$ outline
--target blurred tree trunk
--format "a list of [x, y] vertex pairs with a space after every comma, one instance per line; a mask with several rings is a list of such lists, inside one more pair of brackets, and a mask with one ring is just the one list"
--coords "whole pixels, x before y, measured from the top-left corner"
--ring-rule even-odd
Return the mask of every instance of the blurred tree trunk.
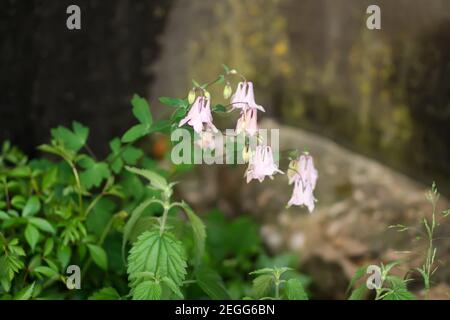
[[[108, 1], [88, 0], [67, 1], [42, 0], [30, 1], [2, 0], [0, 7], [0, 140], [9, 139], [29, 153], [35, 152], [35, 146], [49, 139], [49, 129], [60, 124], [69, 125], [72, 120], [77, 120], [91, 127], [90, 144], [103, 155], [108, 149], [107, 142], [116, 135], [120, 135], [133, 120], [129, 100], [134, 92], [146, 96], [153, 78], [149, 68], [159, 52], [157, 37], [163, 30], [166, 17], [172, 1], [162, 0], [131, 1], [127, 0], [112, 0]], [[66, 7], [76, 3], [81, 9], [81, 30], [67, 30], [66, 25]]]

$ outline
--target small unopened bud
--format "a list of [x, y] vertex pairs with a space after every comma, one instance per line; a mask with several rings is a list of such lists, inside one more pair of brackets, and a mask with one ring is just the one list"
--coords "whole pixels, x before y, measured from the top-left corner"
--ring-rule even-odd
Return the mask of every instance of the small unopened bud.
[[195, 90], [194, 88], [190, 90], [188, 96], [188, 103], [190, 104], [194, 103], [196, 96]]
[[237, 74], [237, 71], [234, 69], [233, 69], [229, 71], [229, 74]]
[[249, 160], [251, 155], [251, 151], [250, 151], [248, 146], [245, 146], [242, 151], [242, 156], [244, 163], [248, 163]]
[[229, 83], [228, 82], [225, 86], [223, 91], [223, 95], [224, 99], [228, 99], [231, 95], [232, 93], [232, 89]]
[[293, 176], [297, 173], [298, 160], [292, 160], [291, 162], [290, 160], [289, 166], [287, 172], [288, 179], [291, 180]]

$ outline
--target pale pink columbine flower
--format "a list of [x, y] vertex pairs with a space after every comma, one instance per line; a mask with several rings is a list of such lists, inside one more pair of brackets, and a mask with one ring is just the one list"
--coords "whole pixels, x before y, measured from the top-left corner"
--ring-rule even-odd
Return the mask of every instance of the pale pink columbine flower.
[[275, 173], [284, 173], [279, 170], [273, 158], [273, 154], [272, 150], [270, 146], [257, 146], [254, 152], [252, 152], [250, 157], [249, 166], [246, 172], [247, 184], [253, 179], [258, 179], [261, 183], [267, 175], [272, 180]]
[[249, 108], [256, 109], [261, 110], [259, 111], [265, 112], [264, 108], [256, 103], [255, 101], [253, 89], [253, 82], [243, 81], [245, 82], [239, 82], [236, 90], [232, 97], [230, 102], [233, 109], [242, 109], [243, 111]]
[[313, 158], [308, 154], [302, 154], [299, 159], [291, 162], [288, 170], [289, 184], [294, 183], [294, 188], [292, 196], [288, 203], [288, 207], [292, 205], [304, 205], [308, 208], [309, 212], [313, 211], [315, 206], [314, 204], [316, 200], [313, 194], [318, 178], [318, 172], [315, 168]]
[[308, 209], [310, 213], [314, 210], [316, 200], [313, 194], [313, 192], [312, 188], [310, 184], [306, 184], [300, 179], [299, 179], [294, 182], [294, 188], [292, 196], [288, 203], [288, 207], [292, 206], [293, 205], [305, 205]]
[[214, 130], [208, 126], [207, 128], [199, 133], [199, 138], [194, 143], [202, 149], [207, 149], [214, 150], [216, 145], [215, 146], [215, 141]]
[[188, 125], [192, 126], [197, 133], [200, 133], [203, 129], [203, 124], [211, 128], [216, 133], [217, 129], [212, 122], [213, 120], [210, 107], [210, 101], [207, 97], [203, 96], [198, 96], [192, 105], [188, 113], [185, 118], [180, 121], [179, 126], [180, 127], [187, 123]]
[[254, 135], [258, 132], [257, 119], [257, 110], [252, 108], [248, 108], [250, 109], [243, 110], [241, 113], [241, 117], [238, 119], [236, 127], [236, 134], [240, 134], [242, 132], [246, 132], [249, 136], [253, 136]]

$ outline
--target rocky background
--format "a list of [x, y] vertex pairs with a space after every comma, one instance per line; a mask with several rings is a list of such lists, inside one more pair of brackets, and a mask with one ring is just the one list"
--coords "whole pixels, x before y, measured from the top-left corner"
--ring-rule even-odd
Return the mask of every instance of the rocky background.
[[[399, 233], [387, 227], [399, 223], [419, 228], [421, 218], [430, 215], [431, 208], [423, 195], [433, 180], [444, 195], [450, 195], [450, 4], [447, 0], [257, 0], [233, 0], [215, 1], [193, 0], [73, 0], [2, 0], [0, 4], [0, 141], [8, 139], [33, 156], [37, 145], [48, 140], [50, 128], [77, 120], [91, 127], [91, 147], [100, 156], [107, 151], [109, 139], [121, 134], [133, 122], [129, 102], [131, 95], [138, 93], [149, 98], [155, 114], [162, 116], [165, 111], [157, 102], [157, 96], [186, 96], [192, 78], [206, 82], [220, 73], [222, 62], [237, 69], [255, 82], [257, 101], [268, 110], [261, 127], [281, 128], [282, 148], [308, 148], [315, 158], [320, 174], [316, 196], [319, 200], [317, 210], [311, 215], [301, 208], [283, 209], [292, 192], [284, 176], [269, 182], [246, 184], [243, 179], [244, 168], [218, 166], [198, 167], [187, 175], [177, 191], [201, 213], [217, 207], [231, 216], [250, 214], [263, 224], [261, 232], [267, 247], [273, 252], [292, 250], [301, 256], [301, 270], [313, 278], [312, 291], [317, 298], [343, 298], [350, 276], [360, 265], [404, 258], [409, 267], [419, 267], [425, 248], [415, 231]], [[440, 264], [431, 297], [449, 298], [449, 226], [442, 223], [437, 242]], [[382, 30], [370, 31], [365, 27], [366, 7], [377, 3], [382, 9]], [[68, 4], [78, 4], [82, 11], [82, 31], [69, 31], [65, 26]], [[221, 126], [230, 127], [236, 119], [216, 119]], [[442, 195], [440, 209], [449, 208], [449, 201]], [[221, 95], [221, 87], [213, 95]]]
[[[178, 193], [202, 212], [216, 206], [230, 216], [247, 213], [262, 223], [261, 234], [267, 247], [274, 253], [292, 251], [300, 255], [301, 271], [312, 277], [312, 291], [315, 297], [338, 299], [345, 299], [348, 284], [357, 269], [363, 265], [387, 263], [397, 260], [405, 261], [397, 272], [402, 276], [410, 269], [422, 266], [426, 248], [422, 218], [431, 219], [432, 208], [424, 194], [432, 187], [423, 185], [373, 160], [350, 151], [319, 135], [280, 124], [272, 120], [260, 122], [261, 128], [280, 128], [280, 151], [306, 147], [315, 158], [315, 164], [319, 172], [319, 179], [315, 194], [318, 199], [316, 210], [311, 214], [304, 208], [294, 207], [284, 209], [292, 193], [292, 186], [288, 185], [286, 176], [277, 175], [274, 180], [266, 180], [262, 183], [253, 181], [247, 185], [243, 177], [246, 166], [232, 168], [223, 165], [199, 167], [185, 176]], [[449, 219], [438, 219], [442, 222], [436, 234], [437, 257], [439, 268], [434, 276], [435, 285], [430, 294], [431, 298], [450, 299], [450, 226]], [[415, 274], [410, 288], [420, 296], [421, 281], [419, 275]], [[450, 208], [450, 201], [441, 195], [437, 214]], [[389, 226], [400, 224], [410, 227], [409, 231], [401, 232]], [[287, 168], [287, 163], [282, 162], [281, 167]]]

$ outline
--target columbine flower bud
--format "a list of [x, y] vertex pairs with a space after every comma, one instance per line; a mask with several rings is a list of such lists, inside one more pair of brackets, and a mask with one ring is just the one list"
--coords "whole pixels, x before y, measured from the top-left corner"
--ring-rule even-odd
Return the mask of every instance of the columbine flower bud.
[[194, 103], [196, 97], [195, 88], [193, 88], [189, 91], [188, 98], [188, 103], [190, 104]]
[[242, 151], [242, 156], [244, 163], [248, 163], [249, 159], [250, 159], [251, 153], [248, 146], [245, 146]]
[[224, 87], [223, 94], [224, 99], [226, 99], [230, 98], [230, 97], [232, 93], [232, 89], [229, 83], [227, 82], [226, 86]]
[[237, 74], [237, 70], [233, 69], [229, 71], [229, 74]]
[[289, 181], [291, 181], [293, 180], [295, 175], [297, 174], [298, 160], [294, 160], [290, 161], [288, 169], [287, 174]]

